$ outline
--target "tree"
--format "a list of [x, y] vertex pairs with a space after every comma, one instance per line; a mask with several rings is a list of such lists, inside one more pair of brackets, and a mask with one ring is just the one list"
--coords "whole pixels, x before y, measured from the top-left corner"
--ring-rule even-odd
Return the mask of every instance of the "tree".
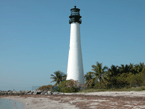
[[136, 64], [135, 67], [135, 69], [138, 73], [142, 71], [145, 66], [143, 62], [142, 64], [140, 61], [140, 64]]
[[54, 76], [52, 73], [51, 75], [52, 77], [50, 78], [54, 80], [51, 82], [56, 82], [55, 85], [56, 86], [61, 82], [66, 80], [66, 74], [64, 74], [64, 73], [60, 71], [56, 71], [55, 73], [54, 71]]
[[84, 76], [86, 83], [85, 81], [86, 87], [93, 87], [95, 85], [94, 78], [94, 73], [93, 72], [89, 72]]
[[120, 73], [119, 72], [118, 66], [112, 65], [110, 69], [107, 70], [111, 73], [109, 74], [112, 78], [112, 76], [116, 76]]
[[130, 66], [126, 64], [127, 65], [121, 64], [121, 68], [120, 66], [119, 69], [120, 73], [119, 71], [120, 74], [125, 73], [129, 73], [130, 71]]
[[137, 73], [133, 64], [130, 63], [129, 68], [130, 66], [130, 71], [132, 74], [136, 74]]
[[96, 65], [92, 65], [92, 68], [94, 69], [92, 69], [95, 76], [95, 79], [98, 80], [99, 80], [100, 86], [101, 89], [101, 85], [104, 75], [105, 77], [105, 73], [108, 71], [106, 71], [108, 68], [106, 66], [102, 67], [102, 63], [97, 62]]

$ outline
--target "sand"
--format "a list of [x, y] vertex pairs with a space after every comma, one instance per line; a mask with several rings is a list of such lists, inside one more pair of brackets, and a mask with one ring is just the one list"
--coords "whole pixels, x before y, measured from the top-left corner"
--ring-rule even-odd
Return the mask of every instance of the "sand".
[[12, 96], [2, 97], [6, 99], [11, 99], [15, 100], [24, 104], [24, 105], [23, 109], [145, 109], [145, 91], [135, 92], [136, 91], [124, 92], [119, 92], [115, 91], [113, 92], [100, 92], [82, 93], [78, 93], [76, 94], [74, 93], [62, 95], [51, 95], [47, 96], [41, 95], [34, 95], [16, 96]]
[[145, 97], [145, 91], [119, 91], [121, 92], [115, 91], [108, 91], [104, 92], [97, 92], [85, 93], [81, 93], [87, 95], [92, 95], [105, 96], [115, 96], [113, 97], [118, 96], [132, 97]]
[[57, 101], [49, 99], [49, 97], [42, 96], [32, 97], [34, 96], [30, 97], [26, 97], [20, 96], [22, 97], [18, 96], [7, 96], [9, 97], [4, 97], [4, 99], [10, 99], [15, 100], [19, 102], [23, 103], [23, 109], [79, 109], [74, 106], [76, 105], [72, 105], [67, 103], [59, 103], [59, 101]]

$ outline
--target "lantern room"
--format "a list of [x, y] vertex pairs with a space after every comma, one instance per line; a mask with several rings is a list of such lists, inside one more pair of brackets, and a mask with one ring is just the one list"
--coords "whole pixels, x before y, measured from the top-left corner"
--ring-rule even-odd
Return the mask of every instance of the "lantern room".
[[80, 9], [78, 7], [77, 9], [75, 5], [74, 8], [71, 9], [71, 15], [68, 17], [70, 18], [69, 23], [70, 24], [74, 22], [78, 22], [80, 25], [82, 21], [81, 18], [80, 13]]

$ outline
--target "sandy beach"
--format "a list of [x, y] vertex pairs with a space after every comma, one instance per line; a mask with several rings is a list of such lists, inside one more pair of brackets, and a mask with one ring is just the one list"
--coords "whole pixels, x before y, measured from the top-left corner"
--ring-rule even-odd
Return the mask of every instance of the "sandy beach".
[[15, 100], [24, 104], [22, 105], [24, 106], [23, 109], [78, 109], [80, 108], [76, 108], [75, 105], [71, 105], [67, 103], [58, 103], [60, 102], [55, 100], [49, 99], [49, 96], [45, 97], [47, 96], [38, 95], [38, 96], [25, 95], [27, 96], [12, 96], [2, 97], [5, 99], [10, 99]]
[[66, 92], [63, 96], [62, 94], [56, 95], [46, 95], [48, 96], [42, 95], [32, 95], [14, 96], [1, 96], [2, 98], [15, 100], [24, 104], [24, 105], [23, 109], [145, 109], [145, 91], [136, 92], [134, 91], [127, 92], [123, 91], [125, 92], [100, 92], [82, 93], [69, 93], [68, 95]]

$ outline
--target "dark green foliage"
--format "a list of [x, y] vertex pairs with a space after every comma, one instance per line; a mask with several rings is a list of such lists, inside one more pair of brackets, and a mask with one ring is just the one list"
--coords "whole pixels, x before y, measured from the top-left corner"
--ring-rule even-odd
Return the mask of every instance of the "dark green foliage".
[[117, 85], [122, 86], [129, 85], [128, 80], [127, 82], [127, 78], [128, 74], [127, 73], [123, 73], [117, 76]]
[[99, 79], [100, 87], [101, 89], [101, 85], [104, 79], [105, 74], [106, 76], [107, 71], [105, 70], [109, 69], [105, 66], [103, 68], [102, 63], [97, 62], [96, 65], [92, 65], [92, 68], [94, 69], [92, 69], [95, 77], [94, 78], [97, 82]]
[[52, 73], [51, 75], [52, 77], [50, 78], [54, 80], [51, 82], [56, 82], [55, 85], [56, 86], [61, 82], [66, 80], [66, 74], [64, 74], [64, 73], [60, 71], [56, 71], [55, 73], [54, 71], [54, 76]]
[[53, 86], [51, 91], [54, 92], [58, 92], [59, 91], [58, 86]]
[[[119, 66], [112, 65], [109, 69], [105, 65], [103, 68], [102, 63], [97, 62], [96, 65], [92, 65], [92, 72], [89, 72], [84, 76], [85, 80], [85, 85], [86, 89], [90, 89], [90, 88], [94, 89], [107, 90], [127, 90], [132, 87], [145, 86], [145, 67], [144, 63], [142, 63], [134, 65], [130, 63], [129, 65], [125, 64], [127, 65], [122, 64]], [[51, 75], [53, 80], [52, 82], [56, 82], [55, 85], [56, 86], [58, 87], [58, 91], [61, 92], [68, 92], [66, 93], [74, 92], [78, 92], [81, 88], [83, 86], [77, 85], [80, 84], [76, 81], [72, 80], [66, 80], [65, 82], [66, 77], [67, 76], [63, 73], [59, 71], [55, 71], [53, 76], [53, 74]], [[144, 90], [145, 88], [145, 87], [141, 87], [141, 88], [135, 90]]]
[[38, 90], [43, 90], [41, 91], [47, 90], [45, 91], [51, 90], [53, 86], [51, 85], [46, 85], [39, 87]]
[[94, 73], [92, 72], [88, 72], [84, 77], [86, 81], [85, 84], [85, 85], [87, 88], [91, 87], [91, 88], [95, 86], [96, 81], [94, 77]]
[[141, 73], [142, 83], [143, 84], [140, 84], [145, 86], [145, 67], [144, 67]]
[[[117, 66], [113, 65], [107, 71], [107, 67], [102, 67], [102, 64], [97, 62], [97, 65], [92, 65], [93, 71], [94, 72], [90, 72], [85, 75], [86, 85], [87, 88], [91, 87], [92, 88], [110, 88], [119, 88], [126, 87], [126, 88], [134, 86], [138, 86], [145, 85], [145, 67], [144, 63], [142, 63], [134, 65], [130, 63], [128, 66], [127, 64], [125, 65], [121, 64], [121, 66]], [[92, 77], [92, 73], [94, 74]]]
[[78, 82], [73, 80], [68, 80], [61, 82], [58, 87], [60, 93], [61, 92], [69, 93], [74, 92], [78, 92], [80, 90], [81, 86], [77, 84], [79, 83]]
[[111, 68], [108, 69], [109, 73], [110, 71], [109, 75], [110, 77], [115, 76], [116, 76], [120, 73], [119, 72], [118, 66], [112, 65]]
[[100, 89], [101, 86], [101, 89], [107, 89], [107, 85], [106, 84], [102, 82], [101, 84], [98, 82], [97, 82], [94, 87], [94, 88], [99, 89]]

